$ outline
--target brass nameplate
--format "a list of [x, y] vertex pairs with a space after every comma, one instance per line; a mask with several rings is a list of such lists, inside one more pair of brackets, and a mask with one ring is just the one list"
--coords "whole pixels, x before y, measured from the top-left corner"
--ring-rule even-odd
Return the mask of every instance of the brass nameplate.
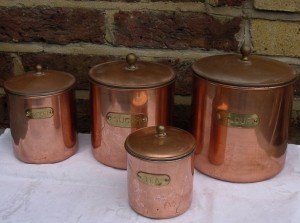
[[232, 113], [225, 111], [218, 111], [217, 113], [217, 117], [219, 124], [220, 124], [231, 127], [250, 128], [252, 128], [258, 126], [260, 122], [258, 115], [254, 114], [242, 114]]
[[153, 186], [165, 186], [169, 184], [171, 180], [170, 177], [170, 176], [163, 174], [153, 174], [142, 172], [141, 171], [137, 173], [137, 176], [140, 182]]
[[148, 122], [148, 119], [146, 115], [142, 114], [128, 114], [116, 113], [110, 112], [112, 113], [108, 113], [106, 117], [108, 124], [110, 124], [112, 126], [126, 128], [139, 128], [146, 127]]
[[31, 119], [42, 119], [51, 118], [53, 116], [54, 112], [52, 108], [48, 107], [44, 108], [37, 108], [27, 109], [25, 112], [26, 117], [30, 118]]

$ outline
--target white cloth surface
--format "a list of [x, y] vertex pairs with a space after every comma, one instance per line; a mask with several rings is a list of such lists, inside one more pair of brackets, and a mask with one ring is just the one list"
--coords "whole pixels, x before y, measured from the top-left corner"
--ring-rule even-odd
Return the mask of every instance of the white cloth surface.
[[6, 129], [0, 137], [0, 222], [11, 223], [17, 222], [24, 223], [56, 223], [60, 222], [67, 223], [111, 222], [116, 223], [154, 222], [165, 223], [169, 222], [180, 223], [208, 223], [212, 222], [223, 223], [269, 223], [300, 222], [300, 145], [289, 145], [286, 165], [283, 171], [273, 179], [263, 182], [247, 184], [237, 184], [224, 182], [210, 178], [195, 171], [193, 201], [189, 210], [181, 216], [172, 219], [162, 220], [153, 220], [140, 216], [133, 211], [128, 204], [127, 193], [126, 171], [119, 170], [107, 167], [97, 162], [91, 154], [90, 134], [79, 134], [79, 150], [74, 156], [60, 163], [41, 165], [26, 164], [19, 161], [14, 157], [11, 144], [10, 130]]

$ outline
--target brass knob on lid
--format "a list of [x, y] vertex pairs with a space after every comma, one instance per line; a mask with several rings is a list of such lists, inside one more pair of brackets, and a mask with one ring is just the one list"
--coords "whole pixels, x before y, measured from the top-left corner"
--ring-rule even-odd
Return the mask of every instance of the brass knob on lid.
[[248, 45], [244, 43], [243, 44], [240, 50], [242, 55], [242, 56], [241, 60], [246, 61], [250, 60], [249, 59], [249, 55], [251, 54], [251, 47]]
[[129, 66], [126, 68], [129, 70], [133, 70], [137, 69], [136, 65], [137, 57], [135, 54], [131, 53], [126, 56], [126, 60]]
[[162, 137], [166, 136], [165, 128], [166, 127], [162, 125], [158, 125], [156, 128], [156, 133], [158, 137]]
[[44, 73], [42, 72], [43, 68], [42, 65], [38, 64], [37, 66], [36, 64], [36, 72], [37, 70], [36, 74], [38, 75], [42, 75]]

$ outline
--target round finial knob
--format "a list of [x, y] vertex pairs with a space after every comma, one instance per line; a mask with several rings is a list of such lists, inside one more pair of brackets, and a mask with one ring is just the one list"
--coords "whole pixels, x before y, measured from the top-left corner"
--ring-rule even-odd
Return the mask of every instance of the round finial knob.
[[132, 70], [136, 69], [136, 65], [135, 65], [137, 60], [137, 56], [135, 54], [131, 53], [126, 56], [126, 60], [129, 66], [128, 69]]
[[242, 55], [242, 56], [241, 60], [246, 61], [248, 61], [249, 57], [249, 56], [251, 53], [251, 47], [248, 45], [244, 43], [241, 48], [240, 50]]
[[42, 70], [42, 65], [38, 64], [37, 66], [36, 64], [36, 70], [39, 72], [43, 71]]
[[159, 137], [164, 137], [166, 134], [165, 130], [165, 126], [161, 125], [158, 125], [156, 128], [156, 132]]
[[42, 65], [38, 64], [37, 66], [36, 64], [36, 70], [38, 75], [41, 75], [42, 73], [43, 68]]

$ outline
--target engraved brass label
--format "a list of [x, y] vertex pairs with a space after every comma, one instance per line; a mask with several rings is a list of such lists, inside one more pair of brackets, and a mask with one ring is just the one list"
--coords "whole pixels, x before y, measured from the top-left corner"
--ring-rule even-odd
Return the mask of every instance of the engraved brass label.
[[139, 128], [146, 127], [148, 122], [148, 118], [146, 115], [142, 114], [128, 114], [116, 113], [110, 112], [112, 113], [108, 113], [106, 117], [108, 124], [110, 124], [112, 126], [126, 128]]
[[170, 176], [163, 174], [154, 174], [143, 172], [142, 173], [141, 171], [137, 173], [137, 176], [140, 182], [153, 186], [165, 186], [169, 184], [171, 180], [170, 177]]
[[232, 113], [225, 111], [218, 111], [217, 114], [217, 118], [219, 123], [223, 125], [232, 127], [249, 128], [253, 128], [259, 125], [260, 121], [258, 115], [254, 114], [242, 114]]
[[54, 112], [52, 108], [48, 107], [44, 108], [37, 108], [27, 109], [25, 112], [26, 117], [30, 118], [31, 119], [42, 119], [51, 118], [53, 116]]

